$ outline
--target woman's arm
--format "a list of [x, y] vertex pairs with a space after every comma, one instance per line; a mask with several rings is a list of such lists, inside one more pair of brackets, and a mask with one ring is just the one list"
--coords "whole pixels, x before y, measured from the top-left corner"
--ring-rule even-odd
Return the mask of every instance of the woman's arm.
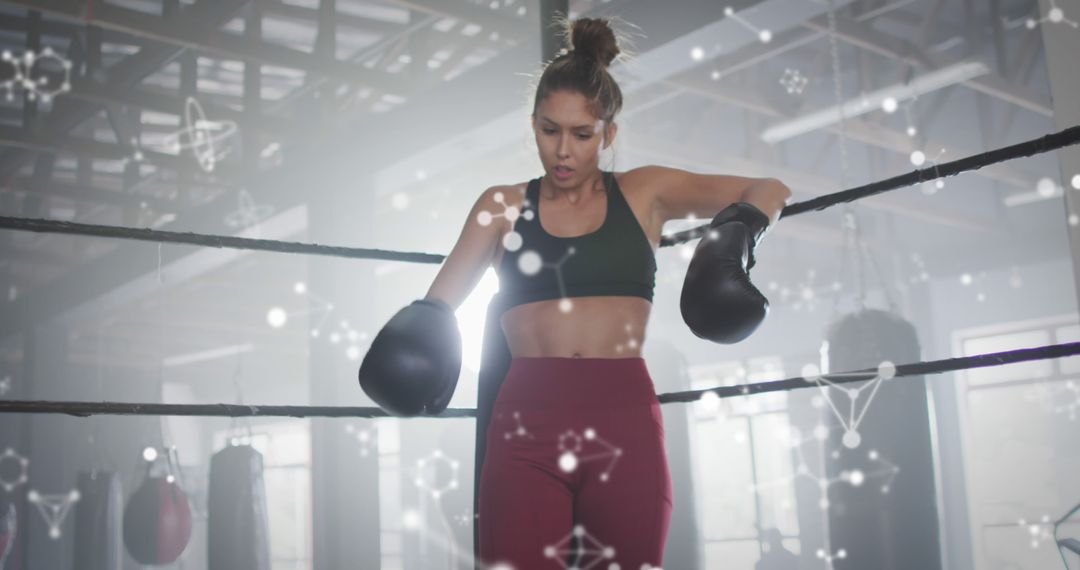
[[[504, 206], [495, 200], [495, 195], [501, 192], [505, 194], [509, 189], [498, 185], [485, 190], [477, 200], [469, 213], [457, 242], [445, 260], [429, 289], [425, 299], [439, 299], [455, 310], [472, 291], [494, 258], [499, 240], [508, 229], [506, 218], [495, 216], [503, 211]], [[483, 226], [479, 220], [483, 211], [489, 213], [491, 222]]]
[[771, 178], [755, 178], [725, 175], [705, 175], [678, 169], [659, 166], [644, 166], [634, 170], [635, 174], [640, 176], [652, 193], [655, 207], [663, 221], [693, 217], [708, 220], [731, 204], [737, 202], [746, 202], [755, 206], [769, 217], [771, 226], [778, 219], [781, 211], [791, 195], [790, 189], [778, 180]]

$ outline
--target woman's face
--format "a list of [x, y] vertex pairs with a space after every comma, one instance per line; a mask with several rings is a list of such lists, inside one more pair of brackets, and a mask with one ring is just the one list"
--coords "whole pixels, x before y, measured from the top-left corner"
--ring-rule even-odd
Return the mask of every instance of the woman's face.
[[562, 90], [550, 93], [538, 106], [532, 118], [532, 124], [541, 161], [549, 180], [557, 186], [572, 187], [580, 185], [598, 169], [599, 152], [611, 144], [617, 129], [613, 122], [607, 126], [589, 111], [585, 96], [577, 92]]

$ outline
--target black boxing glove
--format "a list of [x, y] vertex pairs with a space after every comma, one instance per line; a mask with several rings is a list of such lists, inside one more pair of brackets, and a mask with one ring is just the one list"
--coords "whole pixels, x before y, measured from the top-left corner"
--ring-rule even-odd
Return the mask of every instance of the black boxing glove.
[[767, 298], [751, 283], [748, 272], [755, 264], [753, 250], [764, 234], [769, 224], [768, 216], [749, 203], [738, 202], [730, 205], [715, 216], [700, 241], [689, 264], [680, 299], [680, 309], [684, 321], [696, 336], [719, 343], [728, 344], [737, 343], [752, 334], [765, 318], [769, 307]]
[[376, 336], [362, 362], [358, 372], [359, 383], [364, 392], [387, 412], [398, 416], [435, 415], [445, 410], [455, 390], [461, 366], [461, 338], [452, 308], [439, 299], [420, 299], [399, 310], [383, 327]]

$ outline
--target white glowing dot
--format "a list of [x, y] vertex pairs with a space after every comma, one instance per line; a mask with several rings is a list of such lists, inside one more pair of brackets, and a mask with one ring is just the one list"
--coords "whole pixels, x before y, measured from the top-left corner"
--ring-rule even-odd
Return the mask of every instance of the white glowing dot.
[[562, 470], [567, 473], [572, 472], [576, 469], [578, 463], [575, 454], [569, 451], [562, 453], [559, 459], [559, 465]]
[[420, 528], [422, 519], [417, 511], [409, 508], [402, 516], [402, 524], [406, 529], [413, 530]]
[[267, 321], [270, 326], [274, 328], [281, 328], [287, 321], [287, 314], [285, 310], [279, 307], [272, 307], [267, 314]]
[[816, 365], [811, 363], [803, 366], [801, 373], [802, 377], [808, 382], [817, 382], [820, 378], [820, 368]]
[[403, 192], [398, 192], [393, 195], [392, 200], [392, 207], [398, 210], [403, 210], [407, 208], [409, 203], [409, 199], [408, 195]]
[[865, 480], [865, 476], [863, 472], [859, 470], [855, 470], [850, 472], [848, 476], [848, 482], [852, 485], [857, 487], [862, 485]]
[[886, 360], [878, 364], [877, 373], [880, 378], [885, 380], [892, 379], [896, 373], [896, 367], [893, 362]]
[[1080, 174], [1075, 174], [1071, 179], [1071, 184], [1072, 188], [1079, 190], [1080, 190]]
[[705, 58], [705, 53], [704, 49], [698, 46], [696, 46], [691, 49], [690, 53], [690, 57], [695, 61], [700, 61]]
[[523, 246], [523, 239], [520, 233], [512, 231], [505, 234], [502, 241], [504, 248], [508, 251], [517, 251]]
[[909, 126], [906, 130], [906, 134], [910, 137], [914, 137], [917, 133], [917, 129], [913, 126]]
[[565, 314], [571, 312], [573, 306], [573, 302], [568, 298], [561, 298], [558, 305], [560, 312]]
[[305, 282], [297, 282], [294, 286], [294, 292], [298, 294], [303, 294], [307, 291]]
[[1048, 13], [1048, 18], [1051, 22], [1056, 23], [1061, 23], [1064, 19], [1064, 14], [1063, 10], [1057, 7], [1055, 7], [1050, 9]]
[[156, 449], [152, 447], [148, 447], [143, 450], [142, 456], [144, 460], [148, 462], [154, 462], [158, 456], [158, 453]]
[[698, 400], [703, 410], [707, 412], [714, 412], [719, 409], [720, 399], [716, 393], [712, 391], [708, 391], [702, 393]]
[[1039, 195], [1043, 197], [1052, 197], [1056, 191], [1056, 184], [1050, 177], [1042, 177], [1037, 181], [1036, 190]]
[[171, 474], [166, 477], [166, 481], [169, 483], [174, 483], [175, 481], [175, 477]]
[[507, 220], [512, 223], [516, 221], [520, 215], [520, 209], [514, 206], [509, 206], [505, 208], [504, 214]]
[[890, 114], [895, 112], [898, 108], [898, 104], [897, 100], [893, 97], [886, 97], [882, 102], [882, 110], [885, 112]]
[[926, 157], [922, 151], [916, 150], [911, 153], [910, 158], [911, 163], [915, 166], [920, 166], [925, 163]]
[[491, 224], [493, 217], [491, 213], [485, 210], [477, 213], [477, 223], [481, 226], [485, 227]]
[[861, 437], [855, 430], [849, 430], [845, 432], [842, 438], [842, 442], [845, 447], [852, 449], [858, 447], [861, 441]]
[[823, 425], [818, 425], [814, 428], [813, 433], [814, 437], [819, 440], [825, 440], [828, 436], [828, 428]]
[[718, 81], [721, 77], [721, 73], [717, 70], [713, 70], [710, 74], [710, 78], [714, 81]]
[[729, 6], [724, 8], [724, 15], [728, 17], [732, 16], [734, 13], [734, 11], [732, 7]]
[[415, 175], [416, 175], [416, 179], [419, 181], [424, 181], [427, 177], [427, 173], [423, 170], [418, 170]]
[[523, 274], [531, 276], [538, 273], [542, 266], [542, 260], [539, 254], [534, 251], [530, 250], [522, 253], [518, 259], [518, 267]]
[[763, 30], [759, 32], [759, 40], [763, 43], [769, 43], [772, 38], [772, 32], [769, 30]]
[[360, 359], [360, 351], [359, 347], [354, 346], [350, 346], [350, 347], [346, 349], [346, 357], [350, 360], [354, 361]]
[[1068, 218], [1068, 223], [1073, 226], [1080, 224], [1080, 217], [1076, 214], [1071, 214]]
[[971, 274], [967, 273], [965, 273], [961, 275], [960, 279], [962, 284], [966, 286], [971, 284], [973, 281]]

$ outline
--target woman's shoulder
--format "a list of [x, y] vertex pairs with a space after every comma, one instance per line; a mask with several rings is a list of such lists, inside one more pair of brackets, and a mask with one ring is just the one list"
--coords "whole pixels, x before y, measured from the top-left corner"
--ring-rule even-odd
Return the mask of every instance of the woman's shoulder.
[[616, 181], [624, 195], [638, 197], [648, 196], [656, 186], [656, 178], [655, 173], [650, 166], [643, 166], [620, 172], [613, 172]]

